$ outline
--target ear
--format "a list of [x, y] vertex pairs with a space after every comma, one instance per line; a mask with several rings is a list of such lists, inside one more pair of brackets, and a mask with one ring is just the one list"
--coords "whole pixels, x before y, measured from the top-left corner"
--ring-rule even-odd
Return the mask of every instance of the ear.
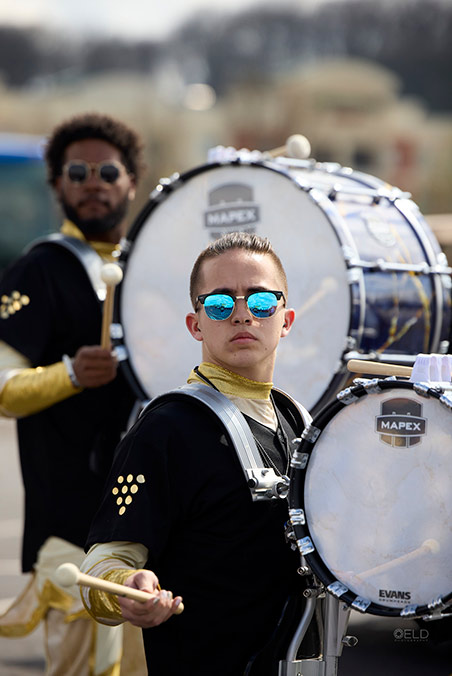
[[203, 337], [199, 325], [198, 317], [196, 313], [188, 313], [185, 320], [187, 328], [194, 339], [201, 342], [203, 341]]
[[293, 324], [295, 320], [295, 311], [290, 308], [284, 310], [284, 322], [281, 331], [281, 337], [285, 337], [290, 331]]
[[129, 174], [130, 188], [129, 186], [128, 197], [129, 201], [133, 201], [135, 199], [136, 193], [136, 182], [135, 177], [133, 174]]
[[52, 187], [57, 197], [61, 197], [60, 196], [62, 192], [62, 177], [61, 175], [56, 177], [55, 181]]

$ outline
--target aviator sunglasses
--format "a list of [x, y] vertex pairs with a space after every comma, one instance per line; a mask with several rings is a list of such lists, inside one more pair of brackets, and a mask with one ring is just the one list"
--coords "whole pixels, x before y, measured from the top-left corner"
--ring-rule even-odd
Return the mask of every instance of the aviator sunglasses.
[[269, 318], [275, 313], [278, 302], [281, 298], [285, 299], [283, 291], [262, 291], [250, 293], [244, 296], [236, 296], [226, 293], [214, 293], [204, 294], [197, 297], [197, 301], [203, 305], [207, 316], [212, 320], [219, 321], [228, 319], [231, 315], [234, 309], [236, 301], [240, 299], [244, 299], [250, 312], [257, 318]]
[[124, 166], [119, 162], [115, 160], [109, 160], [96, 163], [89, 163], [82, 160], [73, 160], [66, 163], [63, 168], [63, 173], [71, 182], [81, 184], [85, 182], [94, 172], [97, 177], [105, 183], [112, 184], [116, 182], [120, 176], [125, 170]]

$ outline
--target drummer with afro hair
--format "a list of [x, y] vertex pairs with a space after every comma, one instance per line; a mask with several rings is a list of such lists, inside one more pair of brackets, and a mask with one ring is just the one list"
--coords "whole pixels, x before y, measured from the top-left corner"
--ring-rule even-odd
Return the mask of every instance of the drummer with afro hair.
[[[117, 369], [117, 362], [110, 349], [101, 347], [102, 301], [106, 291], [99, 274], [104, 262], [110, 262], [126, 229], [126, 215], [143, 168], [141, 140], [135, 131], [107, 114], [89, 113], [72, 117], [55, 128], [45, 147], [48, 180], [64, 215], [60, 232], [32, 243], [24, 254], [7, 268], [0, 283], [0, 414], [17, 419], [20, 458], [25, 494], [25, 518], [22, 554], [22, 572], [33, 574], [27, 590], [0, 620], [0, 636], [20, 636], [31, 632], [41, 619], [45, 624], [46, 674], [71, 676], [109, 674], [118, 669], [122, 650], [122, 629], [98, 628], [83, 610], [77, 590], [72, 595], [59, 587], [52, 574], [61, 561], [81, 562], [83, 547], [120, 435], [125, 430], [135, 397]], [[141, 671], [126, 667], [130, 675]]]

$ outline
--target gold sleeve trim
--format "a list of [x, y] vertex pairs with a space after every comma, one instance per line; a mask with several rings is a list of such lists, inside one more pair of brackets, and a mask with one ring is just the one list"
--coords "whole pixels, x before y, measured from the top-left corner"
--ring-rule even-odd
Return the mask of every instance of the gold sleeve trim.
[[[124, 621], [118, 601], [117, 596], [95, 589], [89, 589], [89, 608], [86, 606], [89, 613], [98, 621], [107, 620]], [[100, 576], [100, 578], [120, 584], [124, 584], [125, 580], [137, 571], [134, 569], [113, 569]]]
[[6, 383], [0, 393], [0, 413], [5, 416], [12, 417], [24, 417], [41, 411], [82, 391], [83, 388], [76, 388], [72, 385], [66, 368], [62, 361], [48, 366], [24, 369], [12, 376]]

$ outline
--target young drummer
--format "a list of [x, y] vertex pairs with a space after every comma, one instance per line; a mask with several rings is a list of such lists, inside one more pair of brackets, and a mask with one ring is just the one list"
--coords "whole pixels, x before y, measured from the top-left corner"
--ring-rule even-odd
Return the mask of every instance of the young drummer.
[[[82, 593], [89, 612], [101, 622], [113, 625], [127, 620], [143, 630], [149, 674], [153, 676], [240, 676], [253, 661], [260, 676], [277, 673], [277, 659], [259, 660], [259, 655], [271, 640], [289, 597], [299, 586], [298, 557], [285, 541], [284, 525], [288, 518], [286, 500], [254, 502], [234, 448], [227, 439], [221, 421], [190, 399], [164, 401], [146, 410], [119, 446], [117, 457], [87, 543], [90, 549], [82, 567], [83, 572], [153, 593], [153, 598], [145, 604], [87, 589]], [[279, 340], [289, 334], [296, 313], [287, 306], [287, 280], [281, 263], [267, 239], [235, 232], [215, 241], [199, 255], [192, 272], [189, 289], [194, 310], [186, 316], [186, 325], [193, 338], [201, 343], [203, 362], [190, 373], [189, 382], [198, 381], [219, 390], [241, 410], [252, 432], [264, 464], [282, 476], [288, 473], [289, 458], [309, 416], [301, 414], [289, 398], [273, 390], [272, 379]], [[305, 656], [316, 654], [316, 645], [305, 645]], [[185, 611], [175, 617], [183, 596]]]

